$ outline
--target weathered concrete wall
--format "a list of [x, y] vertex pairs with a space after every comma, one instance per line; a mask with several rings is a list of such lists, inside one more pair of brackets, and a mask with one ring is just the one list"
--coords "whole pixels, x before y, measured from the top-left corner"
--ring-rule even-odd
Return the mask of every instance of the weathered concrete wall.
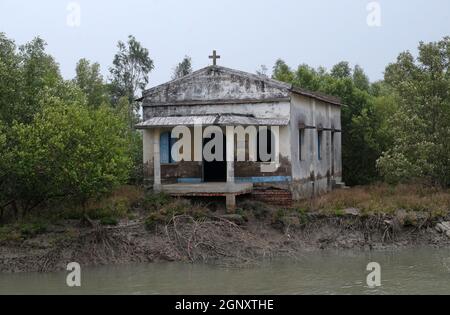
[[[260, 171], [262, 163], [252, 162], [234, 162], [234, 180], [258, 182], [271, 185], [282, 185], [291, 190], [294, 200], [329, 191], [332, 187], [333, 181], [340, 181], [342, 177], [341, 146], [341, 133], [333, 131], [341, 131], [340, 112], [341, 108], [328, 99], [329, 103], [325, 102], [327, 98], [298, 90], [292, 90], [289, 85], [262, 77], [222, 67], [207, 67], [183, 78], [156, 87], [146, 91], [143, 98], [143, 109], [144, 121], [153, 117], [176, 116], [195, 116], [222, 114], [249, 115], [258, 118], [283, 118], [290, 119], [290, 124], [279, 128], [280, 167], [269, 173]], [[201, 180], [203, 171], [202, 162], [185, 162], [161, 166], [161, 183], [167, 183], [182, 180]], [[150, 177], [159, 169], [152, 166], [152, 145], [145, 142], [152, 141], [151, 131], [147, 130], [144, 134], [144, 159], [147, 165], [146, 176]], [[299, 157], [299, 128], [303, 127], [302, 158]], [[318, 159], [318, 129], [322, 133], [321, 159]]]
[[[251, 182], [256, 183], [281, 182], [290, 181], [292, 175], [290, 158], [291, 150], [289, 144], [289, 139], [290, 135], [288, 126], [279, 127], [280, 141], [280, 166], [272, 172], [262, 172], [261, 166], [268, 163], [248, 161], [249, 144], [248, 142], [249, 138], [246, 138], [246, 155], [247, 161], [243, 162], [237, 161], [237, 137], [235, 136], [235, 176], [237, 181]], [[182, 161], [177, 163], [161, 164], [161, 178], [162, 184], [167, 184], [186, 181], [187, 182], [200, 181], [203, 177], [203, 171], [202, 162], [198, 161], [194, 161], [194, 146], [196, 145], [193, 128], [189, 128], [191, 135], [191, 161]], [[144, 153], [145, 175], [148, 185], [152, 184], [154, 175], [153, 166], [153, 133], [156, 131], [148, 129], [144, 131]], [[159, 130], [160, 133], [171, 131], [167, 127]]]
[[183, 78], [152, 88], [144, 93], [144, 106], [155, 104], [175, 104], [181, 102], [187, 102], [196, 101], [210, 103], [213, 101], [248, 100], [259, 100], [279, 98], [284, 98], [289, 96], [288, 85], [259, 76], [253, 75], [239, 71], [220, 67], [207, 67]]
[[145, 185], [150, 187], [153, 186], [154, 176], [154, 161], [153, 157], [154, 153], [153, 148], [153, 135], [154, 129], [147, 129], [143, 131], [143, 155], [144, 171], [144, 175]]
[[257, 118], [290, 118], [290, 103], [286, 101], [284, 102], [274, 102], [251, 104], [231, 104], [209, 105], [189, 105], [167, 106], [148, 106], [143, 108], [144, 121], [153, 117], [176, 116], [205, 115], [224, 114], [228, 114], [251, 115]]
[[[340, 181], [342, 176], [341, 151], [341, 133], [332, 130], [341, 130], [340, 107], [302, 96], [296, 95], [292, 96], [290, 129], [291, 135], [290, 140], [291, 144], [292, 168], [292, 172], [293, 180], [292, 184], [293, 198], [298, 199], [307, 198], [314, 194], [314, 195], [326, 193], [332, 189], [333, 180]], [[300, 129], [303, 129], [302, 154], [301, 159], [299, 155], [299, 145]], [[322, 133], [321, 158], [319, 161], [318, 146], [318, 133]]]

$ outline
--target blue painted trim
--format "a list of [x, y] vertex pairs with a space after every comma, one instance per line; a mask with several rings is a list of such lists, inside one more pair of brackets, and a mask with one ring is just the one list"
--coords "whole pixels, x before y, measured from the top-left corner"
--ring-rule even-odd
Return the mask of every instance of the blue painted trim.
[[258, 183], [265, 183], [284, 182], [291, 182], [293, 177], [289, 176], [267, 176], [265, 177], [241, 177], [235, 178], [236, 182]]
[[179, 183], [201, 183], [202, 181], [202, 179], [200, 178], [178, 178], [177, 181]]
[[[236, 183], [237, 182], [246, 183], [267, 183], [286, 182], [290, 182], [292, 181], [292, 177], [288, 176], [267, 176], [265, 177], [239, 177], [235, 178]], [[202, 183], [202, 179], [200, 178], [178, 178], [177, 181], [179, 183]]]

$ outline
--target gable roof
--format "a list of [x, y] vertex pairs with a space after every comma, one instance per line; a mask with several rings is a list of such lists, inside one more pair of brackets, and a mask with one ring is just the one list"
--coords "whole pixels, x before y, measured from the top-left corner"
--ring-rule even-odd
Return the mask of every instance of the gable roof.
[[[218, 95], [214, 102], [221, 102], [225, 103], [232, 102], [248, 102], [250, 103], [258, 98], [261, 101], [277, 101], [289, 99], [290, 93], [292, 93], [315, 99], [328, 103], [341, 106], [342, 104], [339, 98], [316, 92], [309, 91], [284, 82], [278, 81], [271, 78], [220, 66], [207, 66], [188, 75], [151, 88], [144, 91], [142, 97], [137, 101], [144, 101], [143, 106], [149, 106], [157, 104], [167, 104], [186, 103], [186, 98], [194, 103], [208, 102], [208, 100], [203, 100], [198, 89], [193, 85], [195, 83], [209, 91], [214, 90]], [[227, 94], [223, 91], [218, 91], [218, 85], [210, 84], [211, 78], [215, 78], [215, 74], [227, 78], [229, 89], [237, 95], [242, 95], [241, 99], [231, 99], [227, 100]]]

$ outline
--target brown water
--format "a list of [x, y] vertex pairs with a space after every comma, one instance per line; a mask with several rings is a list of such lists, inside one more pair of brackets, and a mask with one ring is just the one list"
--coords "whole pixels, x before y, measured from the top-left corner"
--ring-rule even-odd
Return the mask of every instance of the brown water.
[[[450, 250], [417, 249], [392, 252], [363, 253], [359, 252], [324, 252], [306, 253], [296, 260], [281, 260], [263, 263], [257, 267], [245, 268], [226, 268], [200, 264], [164, 263], [88, 268], [82, 268], [82, 285], [79, 289], [66, 287], [66, 272], [58, 272], [46, 274], [29, 273], [25, 274], [0, 274], [0, 294], [190, 294], [316, 294], [450, 294]], [[366, 284], [367, 271], [366, 267], [369, 262], [378, 262], [381, 266], [382, 287], [371, 289]]]

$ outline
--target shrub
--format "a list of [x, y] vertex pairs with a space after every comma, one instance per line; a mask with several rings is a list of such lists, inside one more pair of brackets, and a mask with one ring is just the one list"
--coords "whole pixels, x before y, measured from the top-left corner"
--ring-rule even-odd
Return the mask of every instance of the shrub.
[[40, 234], [46, 233], [48, 229], [47, 225], [48, 224], [39, 222], [40, 223], [25, 223], [20, 226], [20, 231], [21, 235], [25, 238], [28, 238], [33, 237]]
[[157, 210], [171, 202], [171, 200], [172, 200], [170, 196], [164, 193], [150, 193], [144, 197], [143, 205], [144, 209], [151, 211], [153, 210]]
[[71, 104], [56, 97], [47, 96], [42, 99], [44, 111], [36, 115], [32, 123], [28, 124], [14, 123], [10, 131], [11, 145], [5, 154], [6, 163], [9, 170], [5, 185], [9, 189], [5, 190], [6, 200], [15, 200], [21, 205], [32, 205], [22, 209], [24, 215], [36, 206], [48, 201], [63, 197], [69, 197], [73, 200], [84, 204], [88, 199], [102, 196], [110, 192], [117, 186], [126, 182], [131, 164], [130, 158], [127, 151], [127, 129], [121, 118], [114, 114], [113, 110], [105, 107], [90, 111], [81, 100], [73, 100]]
[[119, 221], [115, 218], [111, 217], [105, 217], [101, 219], [100, 222], [101, 225], [114, 225], [112, 226], [118, 225]]

